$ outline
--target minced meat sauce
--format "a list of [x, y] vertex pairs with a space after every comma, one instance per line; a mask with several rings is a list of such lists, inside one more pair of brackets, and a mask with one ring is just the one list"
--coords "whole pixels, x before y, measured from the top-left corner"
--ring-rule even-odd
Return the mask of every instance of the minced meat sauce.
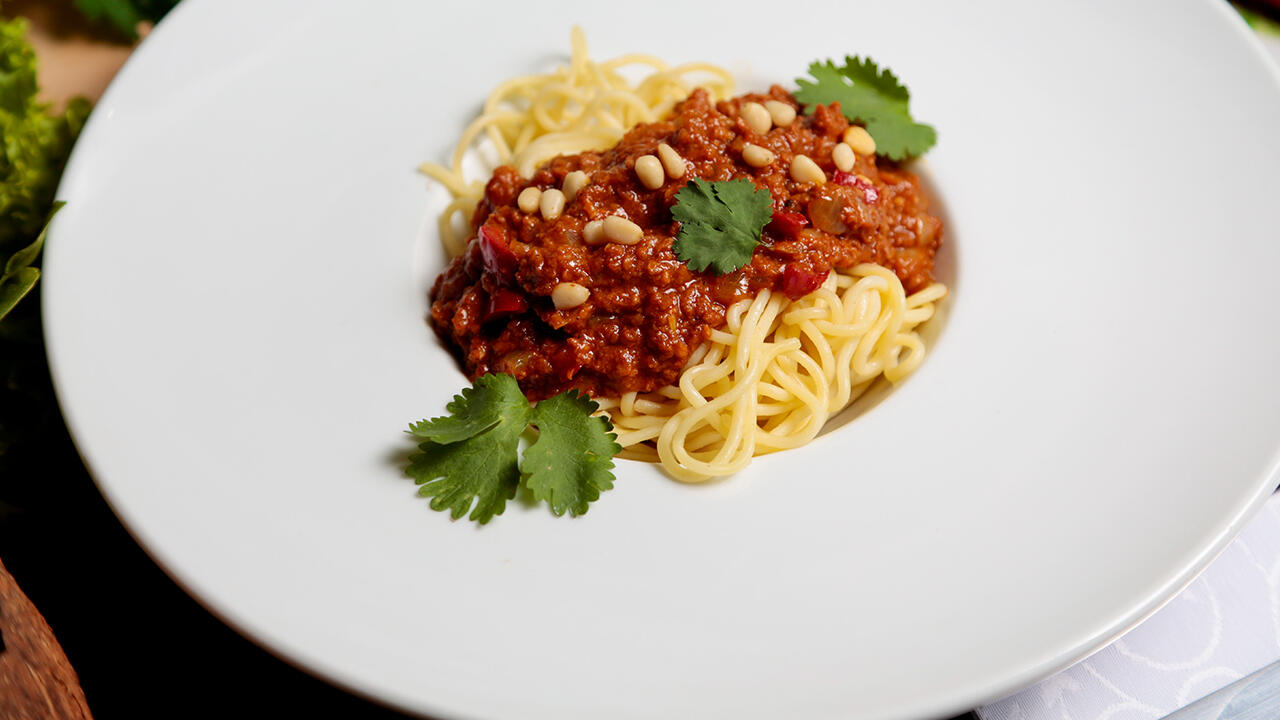
[[[472, 219], [477, 232], [463, 254], [453, 260], [431, 289], [431, 318], [436, 331], [457, 350], [469, 378], [496, 371], [512, 374], [531, 400], [542, 399], [572, 387], [597, 397], [615, 397], [630, 391], [650, 391], [674, 383], [692, 352], [725, 320], [726, 307], [767, 287], [796, 299], [815, 290], [830, 270], [872, 261], [893, 270], [910, 294], [932, 283], [933, 258], [941, 240], [941, 221], [930, 215], [916, 176], [888, 162], [859, 154], [850, 173], [838, 171], [831, 154], [849, 125], [837, 105], [817, 106], [809, 117], [799, 113], [792, 123], [758, 135], [738, 113], [744, 102], [776, 100], [798, 107], [791, 95], [776, 85], [766, 94], [750, 94], [713, 104], [704, 90], [695, 90], [666, 120], [634, 127], [614, 148], [553, 158], [526, 180], [510, 166], [497, 168]], [[774, 214], [749, 265], [723, 276], [692, 271], [673, 254], [673, 241], [680, 227], [670, 214], [677, 192], [693, 177], [714, 181], [746, 178], [772, 194]], [[582, 169], [590, 180], [552, 221], [518, 208], [517, 197], [526, 187], [560, 188], [567, 173]], [[684, 175], [650, 191], [636, 178], [635, 159], [653, 154], [664, 141], [687, 163]], [[608, 242], [589, 246], [582, 238], [587, 222], [619, 214], [643, 229], [643, 239], [631, 245]], [[567, 281], [587, 287], [590, 296], [577, 307], [557, 310], [551, 299], [553, 288]], [[797, 153], [809, 156], [827, 175], [826, 183], [796, 182], [788, 169]], [[777, 155], [772, 164], [755, 169], [742, 158], [745, 143], [762, 146]]]

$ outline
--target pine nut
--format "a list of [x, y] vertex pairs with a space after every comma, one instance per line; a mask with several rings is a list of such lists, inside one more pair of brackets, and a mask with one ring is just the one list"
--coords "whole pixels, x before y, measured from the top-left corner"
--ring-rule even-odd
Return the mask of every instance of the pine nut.
[[588, 184], [589, 178], [585, 172], [580, 170], [569, 172], [565, 177], [562, 184], [562, 191], [565, 197], [565, 202], [571, 202], [576, 196], [580, 190]]
[[551, 294], [551, 298], [556, 309], [560, 310], [569, 309], [582, 305], [590, 296], [590, 290], [581, 284], [570, 282], [561, 282], [554, 287]]
[[627, 245], [637, 244], [643, 237], [643, 231], [637, 224], [625, 218], [618, 216], [609, 216], [603, 220], [603, 232], [605, 239], [611, 242]]
[[833, 161], [838, 169], [844, 172], [850, 172], [854, 166], [856, 158], [854, 151], [848, 144], [842, 142], [836, 145], [832, 152]]
[[772, 126], [772, 118], [769, 112], [764, 106], [759, 103], [753, 102], [747, 102], [742, 105], [740, 111], [741, 116], [751, 130], [756, 133], [762, 135], [768, 132]]
[[599, 245], [606, 241], [603, 230], [604, 220], [594, 220], [587, 223], [583, 229], [583, 239], [586, 244], [591, 245]]
[[802, 182], [821, 183], [826, 182], [826, 176], [824, 172], [812, 159], [803, 154], [799, 154], [794, 157], [790, 166], [790, 174], [793, 179], [798, 182]]
[[553, 220], [560, 216], [564, 208], [565, 202], [565, 196], [562, 191], [552, 188], [542, 192], [539, 202], [539, 209], [544, 219], [549, 220]]
[[665, 181], [665, 174], [661, 163], [658, 158], [652, 155], [645, 155], [635, 159], [635, 171], [642, 184], [648, 189], [655, 190], [661, 187]]
[[874, 155], [876, 151], [876, 145], [874, 140], [864, 127], [854, 125], [848, 128], [845, 132], [843, 138], [844, 142], [850, 146], [858, 155], [867, 156]]
[[769, 100], [764, 105], [771, 117], [773, 123], [779, 127], [788, 127], [795, 119], [796, 115], [796, 111], [794, 107], [784, 102], [776, 100]]
[[657, 150], [658, 156], [668, 176], [673, 179], [681, 178], [685, 174], [686, 168], [686, 164], [684, 160], [671, 146], [664, 142], [659, 144]]
[[750, 166], [758, 168], [772, 164], [776, 158], [775, 154], [766, 148], [749, 143], [744, 145], [742, 153], [743, 158]]
[[521, 211], [528, 213], [532, 213], [538, 210], [541, 194], [541, 190], [536, 187], [529, 187], [524, 190], [518, 195], [517, 204]]

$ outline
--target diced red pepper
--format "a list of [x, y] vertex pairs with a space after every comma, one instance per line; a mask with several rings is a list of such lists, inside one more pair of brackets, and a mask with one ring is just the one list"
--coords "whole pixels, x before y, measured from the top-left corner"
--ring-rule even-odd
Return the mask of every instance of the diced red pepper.
[[837, 169], [833, 175], [833, 182], [842, 185], [850, 187], [854, 187], [862, 190], [864, 202], [868, 204], [875, 204], [879, 202], [879, 193], [876, 187], [866, 178], [852, 173], [848, 173]]
[[499, 287], [489, 293], [489, 299], [483, 323], [496, 319], [522, 313], [528, 309], [528, 300], [522, 295], [510, 289]]
[[783, 273], [782, 288], [783, 293], [790, 299], [795, 300], [810, 294], [823, 284], [828, 273], [820, 274], [791, 265], [787, 265]]
[[789, 237], [793, 237], [799, 234], [800, 230], [807, 226], [809, 222], [807, 217], [800, 213], [794, 212], [780, 212], [774, 211], [767, 227], [775, 233]]
[[571, 379], [582, 369], [583, 365], [577, 360], [577, 356], [572, 347], [564, 347], [552, 354], [551, 361], [553, 370], [559, 378], [566, 381]]
[[487, 225], [482, 225], [478, 233], [481, 253], [486, 271], [494, 275], [504, 284], [510, 284], [514, 277], [517, 267], [517, 259], [499, 232]]

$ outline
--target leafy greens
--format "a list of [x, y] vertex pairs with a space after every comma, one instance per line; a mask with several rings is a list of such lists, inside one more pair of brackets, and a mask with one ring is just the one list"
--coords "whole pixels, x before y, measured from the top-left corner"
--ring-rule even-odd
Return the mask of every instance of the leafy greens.
[[676, 193], [676, 202], [671, 212], [681, 226], [673, 247], [677, 257], [695, 271], [701, 272], [710, 267], [717, 274], [722, 275], [740, 269], [750, 262], [755, 247], [759, 243], [764, 226], [769, 223], [772, 215], [772, 199], [768, 190], [759, 189], [749, 180], [740, 178], [728, 181], [709, 181], [694, 179]]
[[[438, 511], [448, 510], [455, 520], [470, 512], [469, 519], [483, 524], [502, 513], [523, 482], [537, 501], [546, 501], [555, 515], [583, 515], [600, 493], [613, 487], [613, 457], [621, 450], [608, 419], [592, 415], [599, 405], [575, 391], [565, 392], [531, 406], [513, 377], [506, 374], [485, 374], [447, 404], [448, 415], [413, 423], [408, 432], [423, 440], [405, 471], [420, 485], [419, 494], [431, 498], [430, 507]], [[531, 424], [538, 430], [538, 437], [521, 455], [519, 443]]]
[[880, 68], [869, 58], [846, 56], [844, 66], [838, 66], [831, 60], [811, 63], [808, 70], [813, 79], [797, 78], [799, 88], [795, 94], [796, 99], [809, 106], [839, 102], [842, 112], [850, 122], [863, 124], [876, 143], [877, 152], [898, 161], [923, 154], [937, 142], [934, 127], [914, 121], [909, 111], [909, 91], [888, 68]]
[[26, 39], [27, 24], [23, 19], [0, 23], [0, 277], [0, 320], [32, 289], [40, 273], [34, 265], [43, 241], [42, 231], [51, 213], [54, 193], [71, 147], [90, 109], [89, 103], [81, 98], [71, 101], [62, 113], [52, 112], [49, 105], [37, 100], [36, 56]]

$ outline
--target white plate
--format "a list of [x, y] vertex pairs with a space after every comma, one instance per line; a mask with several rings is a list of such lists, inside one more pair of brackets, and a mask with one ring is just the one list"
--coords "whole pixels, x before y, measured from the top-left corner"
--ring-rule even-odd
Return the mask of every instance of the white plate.
[[[78, 445], [115, 511], [163, 567], [218, 615], [274, 651], [340, 684], [408, 709], [450, 718], [909, 718], [959, 711], [1035, 680], [1095, 649], [1161, 604], [1219, 552], [1276, 483], [1280, 427], [1280, 343], [1274, 320], [1280, 186], [1280, 83], [1256, 43], [1226, 5], [1208, 2], [980, 3], [792, 3], [726, 12], [696, 3], [657, 2], [624, 19], [611, 3], [521, 5], [187, 0], [140, 48], [98, 107], [72, 159], [46, 257], [45, 308], [50, 355], [61, 400]], [[401, 472], [407, 422], [438, 413], [465, 381], [424, 322], [426, 285], [440, 263], [420, 160], [441, 158], [494, 83], [564, 57], [570, 21], [583, 24], [597, 58], [629, 51], [718, 62], [742, 74], [743, 88], [797, 77], [814, 58], [864, 52], [892, 67], [912, 87], [914, 113], [941, 131], [925, 169], [945, 200], [954, 272], [947, 324], [921, 371], [878, 406], [804, 449], [763, 459], [728, 483], [680, 486], [651, 467], [625, 462], [616, 486], [579, 520], [517, 505], [483, 529], [430, 510]]]

